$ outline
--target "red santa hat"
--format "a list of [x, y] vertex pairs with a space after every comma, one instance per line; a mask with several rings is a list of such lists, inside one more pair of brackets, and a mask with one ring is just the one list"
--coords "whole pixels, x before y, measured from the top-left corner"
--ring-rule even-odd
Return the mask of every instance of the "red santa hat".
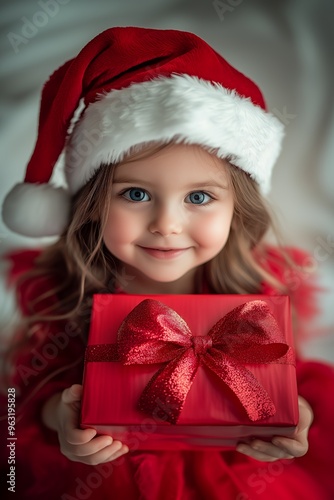
[[[219, 158], [229, 157], [233, 164], [247, 172], [259, 185], [264, 194], [268, 192], [272, 168], [279, 153], [283, 136], [283, 125], [275, 116], [268, 112], [260, 90], [251, 80], [234, 68], [203, 40], [192, 33], [178, 31], [125, 27], [108, 29], [89, 42], [75, 58], [67, 62], [50, 76], [43, 89], [36, 145], [28, 165], [24, 182], [16, 185], [8, 194], [3, 204], [3, 220], [12, 231], [28, 236], [48, 236], [60, 234], [68, 223], [71, 196], [85, 185], [102, 164], [120, 162], [132, 146], [155, 141], [166, 143], [172, 140], [189, 144], [197, 144], [213, 150]], [[64, 150], [65, 172], [68, 189], [56, 188], [49, 183], [55, 164]], [[72, 131], [69, 131], [74, 115], [82, 100], [84, 108]]]

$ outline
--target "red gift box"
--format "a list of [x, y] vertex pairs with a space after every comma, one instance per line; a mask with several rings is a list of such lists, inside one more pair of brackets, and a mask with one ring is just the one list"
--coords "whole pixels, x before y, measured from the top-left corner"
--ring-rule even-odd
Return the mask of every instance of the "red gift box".
[[128, 445], [130, 449], [194, 449], [234, 447], [237, 442], [257, 437], [267, 440], [274, 435], [291, 436], [298, 422], [297, 391], [289, 301], [287, 296], [237, 295], [102, 295], [94, 295], [90, 333], [86, 351], [81, 418], [81, 428], [93, 428], [102, 434], [107, 434]]

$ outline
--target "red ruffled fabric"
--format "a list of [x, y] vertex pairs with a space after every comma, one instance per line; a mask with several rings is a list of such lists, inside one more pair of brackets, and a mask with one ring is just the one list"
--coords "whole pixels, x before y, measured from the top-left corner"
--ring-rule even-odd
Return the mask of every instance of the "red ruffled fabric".
[[[20, 388], [22, 394], [17, 394], [16, 453], [15, 473], [16, 477], [16, 498], [40, 500], [70, 500], [79, 499], [102, 500], [112, 499], [119, 500], [245, 500], [249, 499], [292, 500], [299, 498], [306, 500], [331, 500], [334, 496], [333, 465], [334, 434], [331, 427], [334, 417], [334, 368], [323, 363], [299, 361], [297, 365], [298, 392], [312, 405], [315, 417], [309, 434], [310, 450], [304, 457], [270, 463], [259, 462], [233, 451], [173, 452], [131, 452], [113, 462], [93, 467], [70, 461], [61, 454], [56, 433], [44, 427], [40, 417], [41, 408], [47, 398], [74, 383], [81, 383], [83, 364], [82, 360], [85, 346], [79, 336], [71, 336], [68, 345], [61, 347], [61, 340], [66, 324], [59, 322], [51, 325], [47, 333], [37, 330], [28, 349], [20, 354], [12, 384]], [[297, 313], [303, 318], [311, 318], [315, 308], [311, 298], [315, 288], [311, 282], [300, 281], [294, 291]], [[18, 276], [32, 267], [38, 252], [27, 251], [11, 254], [12, 268], [8, 283], [13, 286]], [[18, 288], [18, 297], [21, 309], [27, 313], [27, 300], [48, 290], [47, 280], [39, 279]], [[289, 280], [278, 251], [271, 249], [268, 253], [268, 265], [281, 281]], [[1, 449], [2, 478], [8, 474], [8, 449], [3, 441]], [[300, 264], [305, 263], [306, 255], [294, 250], [291, 255]], [[13, 498], [13, 494], [8, 491], [8, 484], [2, 483], [1, 498]], [[7, 437], [7, 422], [4, 418], [1, 422], [1, 440]], [[272, 295], [276, 292], [267, 285], [263, 285], [263, 293]], [[6, 398], [2, 398], [2, 408], [6, 408]]]

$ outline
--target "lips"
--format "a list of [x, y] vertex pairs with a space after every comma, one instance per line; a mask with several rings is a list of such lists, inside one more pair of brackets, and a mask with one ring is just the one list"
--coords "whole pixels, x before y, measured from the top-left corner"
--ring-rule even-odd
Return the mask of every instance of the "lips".
[[189, 248], [171, 248], [155, 247], [155, 248], [139, 246], [146, 253], [156, 258], [163, 259], [169, 259], [174, 258], [181, 255], [185, 253]]

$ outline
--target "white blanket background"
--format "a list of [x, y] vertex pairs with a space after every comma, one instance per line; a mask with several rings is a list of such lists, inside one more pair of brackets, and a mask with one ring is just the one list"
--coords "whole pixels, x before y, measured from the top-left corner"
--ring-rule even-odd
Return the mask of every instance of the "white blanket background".
[[[22, 181], [26, 165], [33, 148], [37, 130], [40, 90], [50, 73], [68, 59], [74, 57], [87, 42], [101, 31], [109, 27], [133, 25], [146, 27], [179, 29], [193, 32], [202, 37], [234, 65], [256, 81], [263, 91], [269, 107], [286, 125], [284, 149], [275, 169], [270, 200], [277, 212], [288, 243], [308, 250], [324, 291], [318, 297], [322, 312], [317, 324], [308, 327], [324, 331], [321, 336], [303, 343], [303, 351], [306, 356], [334, 362], [334, 174], [334, 101], [333, 97], [334, 77], [334, 32], [333, 28], [334, 4], [332, 0], [171, 0], [16, 0], [8, 1], [0, 0], [1, 98], [1, 136], [0, 202], [14, 183]], [[9, 335], [15, 318], [13, 314], [13, 299], [4, 286], [5, 267], [2, 262], [0, 292], [1, 336]], [[39, 246], [49, 241], [20, 237], [10, 232], [0, 221], [0, 254], [14, 248]], [[54, 180], [60, 178], [61, 166]]]

